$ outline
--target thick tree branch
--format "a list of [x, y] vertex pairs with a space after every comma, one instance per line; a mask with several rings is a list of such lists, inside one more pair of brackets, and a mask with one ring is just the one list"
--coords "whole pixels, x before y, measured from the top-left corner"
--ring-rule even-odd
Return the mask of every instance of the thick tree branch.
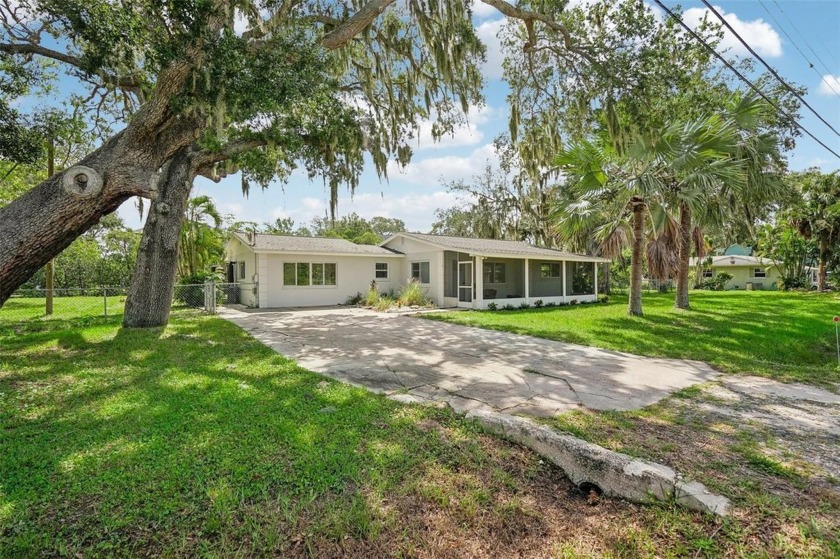
[[543, 14], [519, 8], [511, 4], [504, 0], [480, 0], [484, 3], [495, 8], [504, 15], [510, 18], [518, 19], [524, 22], [529, 36], [529, 42], [526, 46], [526, 50], [536, 47], [536, 34], [534, 31], [533, 22], [539, 21], [554, 31], [562, 35], [565, 48], [589, 59], [588, 53], [579, 48], [575, 43], [569, 30], [562, 24]]
[[340, 48], [348, 43], [358, 34], [374, 21], [388, 7], [396, 1], [394, 0], [372, 0], [362, 8], [355, 14], [343, 22], [337, 27], [326, 35], [323, 40], [323, 46], [331, 51]]
[[[0, 43], [0, 52], [16, 55], [37, 55], [64, 63], [74, 67], [84, 72], [88, 72], [80, 58], [36, 44], [28, 43]], [[101, 74], [101, 78], [108, 84], [114, 86], [131, 90], [138, 90], [142, 85], [140, 81], [130, 77], [123, 77], [105, 73]]]

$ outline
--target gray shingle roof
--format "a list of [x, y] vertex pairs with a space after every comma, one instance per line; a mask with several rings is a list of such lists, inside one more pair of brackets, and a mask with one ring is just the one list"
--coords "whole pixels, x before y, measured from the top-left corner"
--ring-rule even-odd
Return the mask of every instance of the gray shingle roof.
[[233, 235], [244, 244], [251, 247], [255, 252], [280, 252], [322, 254], [337, 254], [383, 256], [402, 256], [399, 252], [375, 245], [359, 245], [343, 239], [312, 237], [304, 237], [262, 234], [255, 234], [253, 242], [249, 242], [249, 236], [245, 233], [237, 232]]
[[533, 246], [523, 241], [514, 241], [470, 238], [414, 233], [400, 233], [407, 237], [431, 243], [444, 248], [473, 254], [498, 256], [507, 255], [515, 257], [543, 257], [561, 259], [595, 261], [608, 261], [600, 258], [576, 254], [563, 251]]

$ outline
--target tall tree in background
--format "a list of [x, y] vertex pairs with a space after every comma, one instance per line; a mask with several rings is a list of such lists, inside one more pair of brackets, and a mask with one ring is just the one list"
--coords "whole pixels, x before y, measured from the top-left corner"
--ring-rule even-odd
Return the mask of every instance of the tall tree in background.
[[824, 290], [827, 286], [827, 265], [837, 253], [840, 243], [840, 171], [824, 174], [816, 170], [810, 170], [791, 175], [788, 180], [794, 184], [801, 196], [801, 201], [790, 209], [792, 221], [804, 239], [815, 239], [818, 247], [818, 259], [817, 290]]
[[199, 196], [188, 200], [180, 234], [178, 272], [180, 277], [195, 277], [209, 271], [209, 265], [220, 263], [223, 253], [222, 217], [211, 198], [207, 196]]

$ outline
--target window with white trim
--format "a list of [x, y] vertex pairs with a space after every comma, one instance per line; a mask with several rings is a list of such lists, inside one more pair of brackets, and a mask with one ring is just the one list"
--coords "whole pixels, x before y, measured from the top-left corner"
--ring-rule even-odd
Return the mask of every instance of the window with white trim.
[[389, 275], [389, 264], [386, 262], [379, 262], [375, 264], [375, 279], [388, 279]]
[[552, 263], [546, 262], [540, 264], [540, 278], [560, 278], [562, 274], [562, 267], [561, 263], [557, 262]]
[[427, 261], [423, 261], [419, 262], [411, 262], [411, 279], [416, 280], [423, 284], [427, 284], [430, 283], [430, 263]]
[[500, 262], [485, 262], [483, 265], [483, 278], [484, 284], [506, 284], [506, 263]]
[[766, 270], [763, 268], [754, 268], [753, 271], [753, 277], [756, 278], [766, 278]]
[[335, 286], [337, 277], [336, 272], [336, 263], [298, 263], [286, 262], [283, 266], [283, 282], [285, 286]]
[[244, 262], [238, 262], [237, 264], [237, 268], [238, 272], [237, 276], [239, 280], [245, 279], [246, 267], [246, 263]]

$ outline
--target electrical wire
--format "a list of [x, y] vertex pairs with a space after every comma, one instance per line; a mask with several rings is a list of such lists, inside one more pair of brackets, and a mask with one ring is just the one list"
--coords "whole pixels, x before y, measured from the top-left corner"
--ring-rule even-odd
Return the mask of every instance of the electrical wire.
[[840, 160], [840, 154], [839, 154], [815, 136], [807, 129], [803, 126], [791, 115], [785, 111], [769, 98], [765, 94], [712, 47], [689, 26], [679, 17], [675, 14], [659, 0], [654, 0], [666, 13], [676, 21], [691, 35], [696, 39], [711, 53], [728, 67], [729, 69], [782, 115], [789, 119], [794, 125]]
[[732, 32], [742, 45], [757, 59], [764, 65], [766, 69], [796, 97], [805, 106], [839, 137], [840, 133], [826, 120], [791, 86], [746, 42], [730, 24], [714, 7], [708, 0], [701, 0], [707, 7], [724, 25], [731, 32]]

